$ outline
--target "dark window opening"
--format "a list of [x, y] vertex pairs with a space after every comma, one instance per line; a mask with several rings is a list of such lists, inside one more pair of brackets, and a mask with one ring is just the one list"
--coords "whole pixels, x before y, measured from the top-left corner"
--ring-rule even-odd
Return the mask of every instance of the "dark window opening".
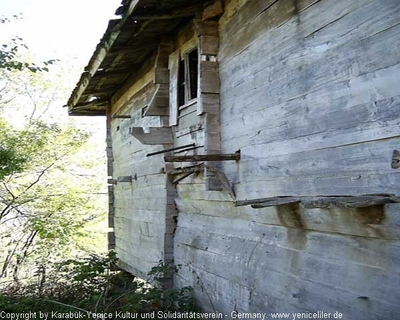
[[197, 98], [198, 80], [198, 51], [199, 50], [195, 49], [188, 54], [188, 61], [189, 73], [188, 71], [189, 79], [189, 85], [190, 87], [188, 91], [189, 95], [189, 100], [196, 98]]
[[185, 60], [180, 60], [179, 64], [178, 79], [178, 105], [181, 106], [185, 104], [186, 103], [185, 94]]

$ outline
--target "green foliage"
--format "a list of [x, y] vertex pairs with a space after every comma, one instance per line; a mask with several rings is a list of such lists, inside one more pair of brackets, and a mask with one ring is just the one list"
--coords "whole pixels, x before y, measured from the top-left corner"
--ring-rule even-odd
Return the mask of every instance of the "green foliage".
[[5, 120], [0, 118], [0, 180], [3, 180], [5, 176], [12, 175], [10, 174], [21, 172], [24, 168], [27, 161], [27, 156], [19, 147], [20, 138], [18, 133], [12, 130], [11, 126], [4, 121]]
[[[34, 72], [47, 70], [30, 63], [22, 65], [17, 61], [32, 61], [28, 56], [21, 56], [21, 50], [26, 48], [17, 37], [9, 44], [0, 47], [0, 239], [0, 279], [19, 281], [34, 276], [32, 266], [46, 262], [66, 259], [84, 251], [100, 252], [106, 249], [106, 232], [88, 232], [88, 228], [93, 228], [105, 218], [106, 199], [101, 189], [101, 182], [105, 180], [100, 172], [104, 167], [104, 156], [97, 161], [89, 161], [86, 152], [94, 152], [88, 145], [90, 137], [86, 130], [79, 129], [60, 107], [66, 99], [66, 88], [63, 81], [65, 74], [55, 73], [57, 65], [53, 66], [52, 72]], [[0, 19], [0, 23], [5, 23], [8, 19]]]
[[[22, 61], [18, 60], [20, 51], [24, 49], [28, 49], [26, 45], [23, 42], [22, 38], [18, 37], [13, 37], [8, 44], [4, 44], [0, 46], [0, 68], [9, 71], [17, 71], [28, 70], [34, 73], [38, 72], [49, 71], [49, 65], [54, 64], [56, 60], [49, 60], [42, 62], [40, 66], [32, 62]], [[6, 17], [0, 17], [0, 24], [9, 23], [11, 22], [11, 19]], [[13, 18], [18, 20], [19, 16], [15, 15], [14, 14]]]
[[[20, 284], [13, 283], [3, 289], [3, 295], [0, 295], [0, 309], [9, 312], [36, 311], [48, 312], [53, 311], [69, 311], [84, 310], [92, 312], [121, 312], [128, 311], [132, 313], [142, 313], [162, 310], [163, 311], [197, 311], [191, 288], [187, 287], [180, 289], [164, 289], [151, 285], [149, 281], [136, 280], [128, 273], [121, 271], [114, 271], [117, 260], [115, 255], [112, 251], [106, 256], [98, 256], [94, 255], [78, 259], [70, 259], [66, 261], [57, 263], [48, 263], [37, 268], [36, 275], [36, 281], [24, 286]], [[166, 266], [160, 263], [149, 274], [150, 279], [155, 275], [160, 276], [159, 270], [177, 271], [179, 269], [172, 266]]]

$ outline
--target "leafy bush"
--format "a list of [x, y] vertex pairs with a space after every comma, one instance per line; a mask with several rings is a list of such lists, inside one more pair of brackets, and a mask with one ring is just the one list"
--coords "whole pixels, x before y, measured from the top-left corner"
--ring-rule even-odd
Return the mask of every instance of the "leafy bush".
[[156, 311], [193, 311], [197, 310], [192, 294], [192, 289], [188, 287], [177, 289], [164, 289], [162, 284], [167, 277], [171, 277], [173, 273], [178, 271], [178, 267], [165, 265], [161, 262], [150, 271], [148, 280], [136, 279], [131, 275], [123, 271], [111, 271], [116, 269], [116, 254], [112, 252], [107, 257], [93, 255], [78, 259], [71, 259], [57, 263], [50, 263], [45, 266], [41, 265], [37, 267], [36, 278], [28, 284], [23, 285], [19, 282], [12, 282], [3, 288], [3, 293], [0, 297], [0, 309], [9, 312], [49, 312], [53, 311], [66, 312], [77, 310], [95, 312], [121, 312], [142, 313]]

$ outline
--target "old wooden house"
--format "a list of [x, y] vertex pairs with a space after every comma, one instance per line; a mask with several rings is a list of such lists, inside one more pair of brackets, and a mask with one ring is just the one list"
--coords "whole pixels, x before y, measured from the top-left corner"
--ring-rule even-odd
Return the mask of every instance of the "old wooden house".
[[308, 311], [341, 312], [344, 319], [398, 319], [400, 312], [400, 195], [400, 72], [400, 0], [172, 0], [124, 0], [117, 12], [121, 19], [112, 20], [68, 102], [69, 115], [105, 116], [107, 123], [107, 146], [109, 178], [110, 247], [116, 249], [122, 269], [142, 277], [160, 261], [183, 265], [171, 286], [192, 286], [200, 306], [207, 311], [217, 310], [228, 315], [234, 310], [241, 312], [297, 312]]

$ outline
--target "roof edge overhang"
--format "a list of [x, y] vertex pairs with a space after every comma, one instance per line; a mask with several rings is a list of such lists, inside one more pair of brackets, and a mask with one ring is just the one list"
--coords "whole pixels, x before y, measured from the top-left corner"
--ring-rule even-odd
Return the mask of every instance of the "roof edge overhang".
[[[123, 14], [121, 19], [111, 20], [105, 33], [99, 44], [97, 45], [96, 49], [84, 71], [77, 85], [73, 91], [67, 103], [68, 111], [69, 115], [106, 115], [107, 105], [104, 100], [100, 101], [95, 100], [88, 103], [78, 104], [79, 101], [83, 93], [86, 89], [90, 81], [97, 71], [115, 41], [120, 33], [122, 28], [133, 12], [141, 0], [130, 0], [127, 9]], [[119, 8], [116, 13], [118, 14]]]
[[67, 104], [69, 115], [105, 115], [113, 95], [137, 72], [142, 68], [146, 60], [156, 52], [162, 39], [181, 25], [185, 25], [187, 21], [196, 17], [200, 18], [206, 4], [216, 0], [176, 0], [172, 1], [138, 0], [122, 0], [122, 5], [117, 9], [116, 14], [121, 16], [121, 19], [111, 20], [104, 34], [71, 95]]

